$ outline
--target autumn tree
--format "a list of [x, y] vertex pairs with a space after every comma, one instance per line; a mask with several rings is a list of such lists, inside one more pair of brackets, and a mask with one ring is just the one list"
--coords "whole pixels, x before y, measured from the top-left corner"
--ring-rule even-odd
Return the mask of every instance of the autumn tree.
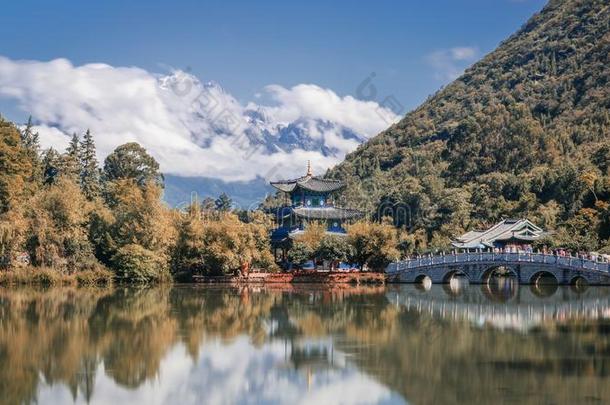
[[353, 260], [360, 265], [361, 268], [366, 265], [375, 271], [383, 271], [388, 263], [399, 258], [399, 252], [397, 248], [397, 238], [396, 231], [393, 226], [387, 223], [380, 223], [364, 221], [359, 221], [347, 227], [348, 241], [353, 248]]
[[57, 181], [41, 190], [30, 202], [26, 211], [26, 217], [28, 226], [26, 246], [34, 265], [50, 267], [59, 270], [70, 272], [86, 268], [96, 268], [97, 264], [93, 254], [93, 248], [88, 237], [88, 215], [91, 207], [75, 180], [67, 176], [60, 176]]
[[321, 240], [315, 255], [318, 258], [331, 262], [331, 267], [335, 268], [338, 262], [348, 262], [354, 255], [354, 249], [348, 242], [347, 238], [344, 236], [337, 236], [327, 235]]
[[247, 224], [240, 221], [236, 214], [227, 213], [214, 220], [207, 222], [203, 236], [203, 257], [206, 270], [211, 273], [228, 273], [238, 270], [247, 270], [252, 264], [262, 267], [272, 266], [273, 259], [268, 247], [268, 238], [266, 230], [262, 225], [254, 223]]
[[254, 221], [247, 223], [241, 221], [235, 213], [224, 213], [210, 218], [201, 215], [199, 207], [191, 206], [180, 220], [177, 242], [174, 251], [173, 263], [175, 271], [188, 271], [193, 273], [216, 274], [231, 274], [239, 270], [246, 271], [253, 267], [265, 270], [270, 270], [274, 268], [274, 262], [269, 247], [269, 238], [267, 228], [262, 222]]
[[0, 117], [0, 215], [22, 203], [27, 196], [31, 195], [35, 187], [31, 181], [34, 171], [32, 160], [27, 149], [23, 146], [20, 133], [14, 125]]
[[299, 235], [295, 238], [300, 242], [304, 243], [312, 252], [316, 252], [318, 249], [322, 240], [326, 234], [326, 224], [321, 222], [314, 221], [310, 221], [305, 227], [304, 231]]
[[583, 208], [565, 222], [559, 231], [554, 236], [556, 246], [570, 249], [574, 251], [587, 251], [589, 252], [597, 250], [599, 244], [597, 236], [599, 231], [600, 221], [597, 210], [587, 208]]
[[303, 242], [299, 241], [294, 241], [288, 253], [288, 260], [292, 263], [298, 266], [302, 266], [304, 264], [308, 261], [314, 258], [315, 251], [309, 247], [309, 245]]
[[[144, 181], [145, 173], [150, 173], [147, 169], [142, 171], [134, 171], [133, 161], [134, 155], [124, 145], [117, 148], [104, 162], [104, 198], [105, 206], [101, 206], [92, 213], [91, 237], [96, 243], [96, 255], [107, 265], [114, 269], [120, 280], [141, 282], [146, 281], [156, 282], [168, 279], [170, 272], [170, 248], [174, 244], [176, 231], [172, 211], [161, 201], [162, 187], [155, 181]], [[144, 149], [138, 146], [135, 153], [142, 155], [137, 160], [148, 155]], [[159, 167], [155, 161], [146, 159], [148, 167]], [[125, 158], [129, 162], [122, 162]]]
[[113, 257], [113, 266], [119, 280], [135, 283], [166, 282], [171, 280], [166, 258], [161, 255], [138, 244], [128, 244], [119, 248]]
[[172, 258], [171, 262], [172, 272], [179, 277], [190, 277], [190, 275], [203, 273], [205, 269], [203, 253], [203, 238], [204, 230], [203, 209], [197, 203], [189, 205], [184, 212], [177, 216], [176, 220], [177, 236], [175, 245], [172, 250]]
[[[161, 200], [162, 189], [153, 183], [141, 188], [134, 179], [122, 179], [106, 184], [106, 198], [110, 213], [99, 215], [95, 222], [96, 228], [93, 233], [100, 246], [99, 253], [101, 258], [125, 280], [131, 280], [130, 272], [138, 262], [142, 268], [132, 276], [140, 282], [146, 271], [146, 266], [154, 258], [155, 263], [163, 265], [151, 268], [148, 276], [150, 281], [159, 281], [167, 278], [169, 271], [169, 250], [174, 238], [174, 229], [170, 212]], [[135, 253], [143, 260], [136, 262], [126, 261], [130, 253]]]
[[0, 269], [5, 269], [20, 263], [15, 262], [16, 256], [22, 253], [27, 232], [27, 225], [24, 216], [24, 209], [14, 209], [0, 215]]
[[594, 170], [587, 170], [580, 175], [580, 180], [586, 185], [587, 189], [591, 192], [595, 199], [595, 201], [599, 201], [597, 195], [595, 191], [595, 184], [598, 180], [599, 178], [597, 174]]

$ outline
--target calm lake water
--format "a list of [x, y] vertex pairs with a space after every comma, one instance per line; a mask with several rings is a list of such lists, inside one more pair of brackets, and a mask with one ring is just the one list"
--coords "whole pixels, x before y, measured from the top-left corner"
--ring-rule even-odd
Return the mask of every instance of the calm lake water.
[[63, 288], [46, 289], [0, 289], [0, 401], [9, 404], [27, 403], [56, 404], [74, 403], [111, 404], [277, 404], [379, 404], [524, 403], [539, 404], [610, 403], [610, 289], [590, 287], [584, 291], [549, 286], [539, 289], [502, 282], [491, 286], [434, 286], [428, 290], [414, 286], [332, 288], [303, 286], [281, 288], [180, 286], [147, 289], [117, 288], [110, 290]]

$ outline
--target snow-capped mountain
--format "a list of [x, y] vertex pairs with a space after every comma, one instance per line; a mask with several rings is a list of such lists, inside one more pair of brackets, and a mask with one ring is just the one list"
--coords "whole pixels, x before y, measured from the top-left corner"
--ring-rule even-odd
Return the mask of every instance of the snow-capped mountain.
[[[13, 60], [0, 56], [0, 99], [9, 99], [35, 120], [42, 146], [64, 150], [72, 133], [82, 133], [89, 128], [94, 136], [100, 162], [119, 145], [128, 142], [139, 142], [159, 163], [162, 171], [171, 179], [207, 179], [189, 190], [188, 181], [178, 183], [185, 194], [196, 191], [201, 195], [215, 194], [224, 185], [239, 185], [240, 190], [252, 183], [263, 185], [275, 178], [301, 176], [309, 159], [316, 173], [323, 173], [364, 141], [387, 127], [399, 117], [373, 100], [360, 100], [349, 95], [339, 96], [334, 91], [311, 84], [300, 84], [288, 88], [275, 84], [267, 86], [251, 102], [242, 103], [215, 82], [204, 82], [187, 72], [177, 71], [162, 76], [137, 67], [116, 67], [101, 63], [74, 65], [68, 60], [34, 61]], [[167, 187], [169, 201], [184, 200], [184, 196], [172, 199], [169, 192], [177, 188]], [[214, 184], [213, 190], [204, 184]]]
[[[331, 120], [299, 115], [294, 119], [280, 119], [284, 114], [274, 106], [263, 106], [251, 103], [244, 107], [218, 84], [214, 82], [202, 83], [192, 76], [179, 72], [158, 78], [160, 87], [186, 100], [190, 105], [187, 115], [182, 117], [184, 124], [189, 128], [192, 141], [204, 148], [209, 148], [216, 137], [231, 139], [234, 147], [270, 155], [289, 153], [298, 150], [320, 153], [322, 156], [339, 160], [349, 151], [367, 139], [366, 135]], [[184, 177], [167, 175], [166, 200], [173, 205], [180, 205], [192, 198], [194, 192], [199, 198], [218, 195], [223, 191], [231, 195], [238, 206], [245, 208], [250, 208], [263, 199], [266, 193], [271, 191], [266, 179], [259, 176], [254, 180], [243, 182], [225, 182], [221, 180], [205, 177]]]
[[298, 115], [293, 119], [286, 119], [285, 114], [275, 106], [263, 106], [251, 103], [244, 107], [218, 84], [214, 82], [201, 82], [193, 76], [180, 72], [158, 78], [159, 86], [181, 98], [190, 105], [187, 116], [183, 117], [184, 124], [189, 128], [192, 140], [201, 147], [209, 147], [214, 138], [219, 137], [235, 138], [235, 145], [239, 147], [256, 148], [262, 152], [270, 154], [300, 150], [318, 152], [327, 157], [342, 158], [345, 153], [367, 139], [366, 136], [349, 127], [330, 120]]

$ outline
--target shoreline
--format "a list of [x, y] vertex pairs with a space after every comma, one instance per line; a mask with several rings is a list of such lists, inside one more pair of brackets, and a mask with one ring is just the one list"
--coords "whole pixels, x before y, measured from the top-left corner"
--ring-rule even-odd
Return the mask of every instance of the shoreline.
[[196, 284], [252, 284], [256, 285], [265, 284], [298, 284], [302, 283], [313, 284], [343, 285], [348, 284], [352, 285], [369, 284], [377, 285], [386, 284], [386, 273], [362, 272], [325, 272], [297, 271], [289, 273], [270, 273], [254, 272], [239, 276], [228, 275], [212, 276], [193, 276], [192, 282]]
[[218, 284], [241, 285], [275, 285], [314, 284], [347, 286], [362, 285], [387, 285], [386, 273], [366, 272], [327, 272], [297, 271], [289, 273], [276, 273], [254, 272], [239, 276], [231, 275], [203, 276], [194, 274], [189, 281], [171, 280], [164, 282], [138, 283], [119, 281], [115, 279], [115, 275], [110, 271], [106, 269], [87, 270], [69, 274], [62, 273], [52, 268], [39, 268], [26, 267], [0, 271], [0, 286], [62, 286], [96, 286], [129, 285], [184, 284]]

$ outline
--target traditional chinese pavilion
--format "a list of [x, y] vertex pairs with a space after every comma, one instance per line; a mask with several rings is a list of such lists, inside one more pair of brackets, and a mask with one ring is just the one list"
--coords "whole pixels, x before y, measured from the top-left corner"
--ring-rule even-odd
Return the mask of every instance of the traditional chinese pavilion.
[[525, 250], [530, 249], [532, 244], [546, 235], [547, 233], [542, 229], [526, 219], [506, 219], [486, 230], [471, 231], [457, 238], [451, 245], [463, 251], [479, 251], [496, 249], [521, 250]]
[[345, 184], [338, 180], [326, 179], [312, 175], [311, 165], [309, 162], [306, 175], [296, 179], [276, 181], [269, 184], [285, 194], [287, 203], [277, 211], [277, 228], [272, 232], [271, 240], [277, 262], [286, 261], [286, 253], [290, 246], [291, 239], [303, 233], [308, 224], [312, 222], [322, 223], [326, 224], [326, 233], [341, 236], [347, 235], [343, 225], [363, 216], [363, 213], [357, 210], [335, 206], [334, 201], [334, 194], [343, 188]]

